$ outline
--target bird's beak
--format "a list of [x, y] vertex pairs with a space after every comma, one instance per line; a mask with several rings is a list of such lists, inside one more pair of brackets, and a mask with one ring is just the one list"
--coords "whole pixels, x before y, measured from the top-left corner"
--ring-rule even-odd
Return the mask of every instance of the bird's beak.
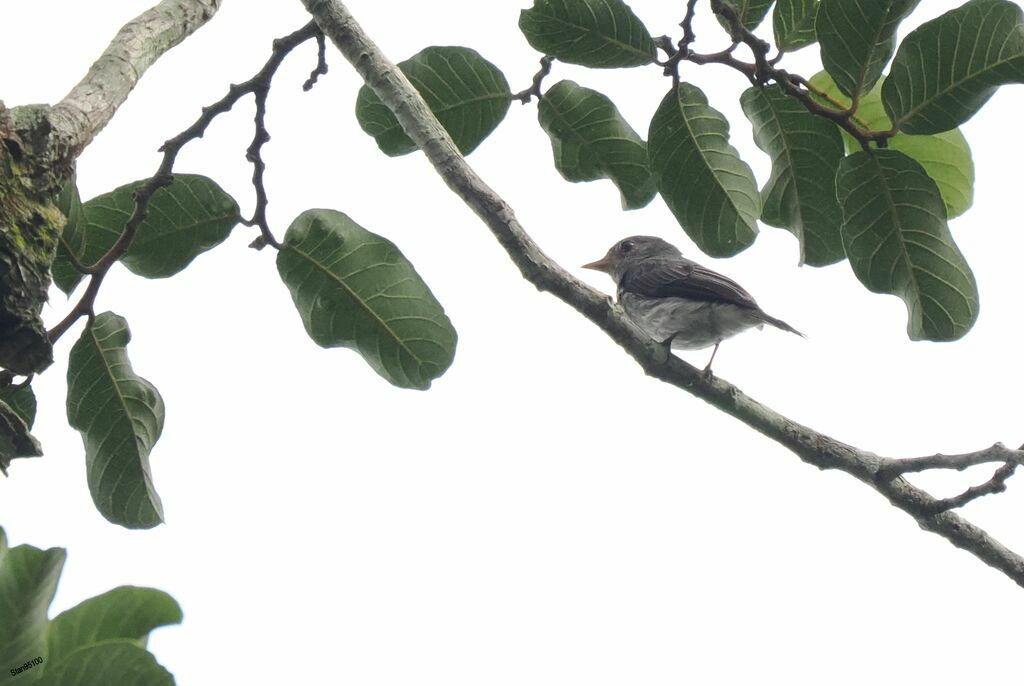
[[596, 261], [583, 265], [582, 268], [590, 269], [603, 272], [608, 273], [611, 267], [611, 263], [607, 255], [606, 256]]

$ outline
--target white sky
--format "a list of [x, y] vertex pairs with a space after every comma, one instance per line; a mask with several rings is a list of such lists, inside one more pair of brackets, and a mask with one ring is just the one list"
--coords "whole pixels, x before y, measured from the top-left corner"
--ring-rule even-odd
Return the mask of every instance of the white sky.
[[[271, 95], [267, 157], [271, 222], [279, 237], [296, 214], [312, 206], [338, 209], [399, 244], [444, 305], [461, 336], [455, 366], [426, 393], [391, 388], [350, 350], [321, 350], [307, 338], [269, 251], [247, 250], [254, 230], [239, 226], [230, 240], [169, 281], [146, 281], [118, 267], [104, 285], [98, 306], [126, 316], [134, 335], [129, 351], [135, 370], [158, 386], [167, 404], [166, 426], [151, 461], [168, 524], [135, 533], [109, 524], [95, 511], [86, 489], [82, 443], [64, 417], [66, 355], [80, 328], [61, 340], [54, 366], [35, 382], [45, 459], [17, 461], [0, 485], [0, 522], [13, 542], [69, 549], [53, 613], [122, 583], [168, 590], [184, 607], [185, 624], [156, 631], [150, 647], [181, 684], [706, 684], [1021, 683], [1020, 628], [1024, 593], [1008, 579], [928, 532], [850, 476], [821, 472], [696, 399], [650, 379], [602, 333], [567, 307], [523, 281], [483, 225], [450, 193], [419, 154], [386, 159], [353, 119], [358, 76], [329, 48], [330, 74], [309, 94], [299, 88], [315, 61], [311, 43], [288, 58]], [[655, 233], [743, 284], [768, 311], [809, 334], [806, 341], [774, 331], [750, 332], [723, 344], [714, 371], [792, 418], [886, 456], [911, 456], [1023, 443], [1020, 300], [1023, 287], [1019, 125], [1024, 88], [1004, 88], [965, 128], [978, 168], [974, 207], [951, 228], [979, 281], [982, 315], [966, 339], [950, 344], [910, 343], [901, 301], [865, 291], [845, 263], [823, 269], [798, 268], [795, 238], [766, 226], [753, 247], [734, 260], [701, 257], [660, 201], [625, 214], [611, 183], [567, 184], [553, 170], [549, 140], [536, 124], [536, 106], [514, 103], [503, 125], [469, 158], [475, 169], [512, 204], [524, 225], [551, 256], [610, 293], [607, 277], [577, 269], [626, 234]], [[191, 123], [202, 107], [263, 66], [272, 39], [306, 23], [300, 2], [235, 2], [192, 38], [158, 62], [79, 162], [79, 184], [85, 199], [154, 172], [159, 144]], [[0, 95], [7, 105], [59, 101], [122, 25], [152, 0], [90, 2], [3, 2]], [[395, 62], [430, 44], [472, 46], [504, 71], [515, 91], [527, 86], [539, 59], [516, 28], [518, 12], [529, 0], [350, 1], [352, 12]], [[252, 110], [249, 104], [220, 119], [179, 158], [178, 171], [209, 174], [251, 210], [250, 169], [244, 161]], [[548, 86], [565, 77], [606, 92], [641, 135], [668, 85], [656, 68], [595, 72], [557, 64]], [[733, 141], [763, 184], [770, 170], [738, 105], [745, 79], [723, 67], [684, 68], [733, 123]], [[1024, 477], [1015, 477], [1007, 493], [970, 504], [963, 513], [1010, 547], [1024, 552]], [[681, 18], [682, 1], [634, 0], [631, 5], [655, 35], [670, 31]], [[918, 481], [946, 496], [988, 476], [984, 471]], [[816, 70], [817, 48], [807, 48], [783, 62], [806, 77]], [[906, 28], [960, 3], [926, 0]], [[717, 49], [726, 37], [702, 21], [699, 48]], [[69, 305], [55, 288], [46, 318], [57, 322]], [[703, 366], [708, 351], [685, 355]]]

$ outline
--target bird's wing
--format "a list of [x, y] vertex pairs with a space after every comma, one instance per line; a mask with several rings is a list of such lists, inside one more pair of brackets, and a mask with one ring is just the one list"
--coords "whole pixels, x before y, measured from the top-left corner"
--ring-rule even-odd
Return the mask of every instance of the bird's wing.
[[739, 306], [759, 309], [753, 297], [738, 284], [727, 277], [687, 260], [678, 259], [652, 259], [646, 260], [629, 269], [623, 276], [619, 285], [620, 289], [648, 297], [677, 297], [695, 300], [729, 302]]

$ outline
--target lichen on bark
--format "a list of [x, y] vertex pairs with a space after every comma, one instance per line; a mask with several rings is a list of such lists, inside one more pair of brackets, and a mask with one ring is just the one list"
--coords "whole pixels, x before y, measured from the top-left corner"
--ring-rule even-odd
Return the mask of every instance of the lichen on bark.
[[52, 348], [40, 315], [51, 280], [50, 269], [59, 236], [66, 220], [54, 202], [63, 180], [69, 176], [71, 170], [46, 164], [46, 151], [50, 128], [47, 105], [31, 105], [9, 110], [0, 101], [0, 366], [18, 374], [32, 374], [43, 370], [53, 362]]

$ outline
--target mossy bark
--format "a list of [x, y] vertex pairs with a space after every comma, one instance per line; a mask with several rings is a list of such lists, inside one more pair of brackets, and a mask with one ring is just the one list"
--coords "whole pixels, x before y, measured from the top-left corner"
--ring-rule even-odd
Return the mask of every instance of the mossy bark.
[[40, 315], [51, 280], [50, 267], [65, 219], [54, 202], [62, 182], [70, 173], [70, 169], [55, 169], [44, 163], [49, 127], [46, 106], [31, 106], [8, 110], [0, 102], [0, 366], [18, 374], [32, 374], [43, 370], [53, 362], [52, 348]]

